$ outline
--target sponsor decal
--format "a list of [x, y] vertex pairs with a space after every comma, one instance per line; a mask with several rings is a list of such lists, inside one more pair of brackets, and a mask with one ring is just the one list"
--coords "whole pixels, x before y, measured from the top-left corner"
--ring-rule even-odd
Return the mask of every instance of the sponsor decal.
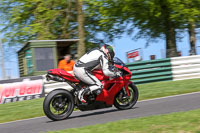
[[41, 79], [32, 80], [30, 79], [20, 79], [23, 81], [17, 82], [16, 82], [0, 84], [0, 104], [4, 103], [20, 101], [24, 100], [28, 100], [42, 97], [44, 96], [43, 85], [43, 80]]
[[128, 53], [127, 57], [128, 55], [128, 58], [133, 58], [139, 56], [139, 51], [133, 51], [135, 52]]

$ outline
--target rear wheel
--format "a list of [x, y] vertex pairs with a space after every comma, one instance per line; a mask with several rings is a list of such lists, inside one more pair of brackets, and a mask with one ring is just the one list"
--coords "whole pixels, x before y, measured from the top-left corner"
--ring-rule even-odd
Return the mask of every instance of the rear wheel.
[[138, 99], [138, 95], [139, 95], [137, 87], [132, 83], [133, 84], [129, 84], [128, 88], [129, 92], [129, 96], [126, 98], [122, 89], [115, 97], [114, 102], [114, 106], [119, 109], [122, 110], [129, 109], [133, 107], [136, 103]]
[[43, 103], [43, 109], [46, 116], [52, 120], [56, 121], [61, 120], [63, 120], [69, 117], [73, 111], [74, 107], [74, 99], [71, 93], [66, 90], [58, 89], [49, 93], [46, 97]]

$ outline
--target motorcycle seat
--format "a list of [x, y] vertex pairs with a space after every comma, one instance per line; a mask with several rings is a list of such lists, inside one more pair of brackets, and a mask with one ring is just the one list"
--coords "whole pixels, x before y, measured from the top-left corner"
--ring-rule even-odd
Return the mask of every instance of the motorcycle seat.
[[78, 83], [79, 82], [81, 82], [74, 77], [74, 76], [66, 71], [65, 71], [62, 69], [50, 69], [48, 72], [48, 74], [55, 75], [59, 76], [67, 80]]

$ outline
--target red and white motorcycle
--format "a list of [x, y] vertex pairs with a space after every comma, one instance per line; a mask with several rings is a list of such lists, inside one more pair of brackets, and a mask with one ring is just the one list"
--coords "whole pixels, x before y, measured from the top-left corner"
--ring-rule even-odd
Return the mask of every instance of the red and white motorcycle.
[[93, 73], [102, 83], [104, 87], [100, 95], [97, 96], [93, 94], [88, 95], [83, 99], [86, 99], [87, 103], [88, 104], [84, 104], [79, 101], [77, 96], [78, 92], [81, 88], [86, 86], [87, 85], [77, 79], [71, 74], [63, 70], [59, 69], [50, 69], [47, 74], [46, 76], [47, 80], [53, 80], [63, 82], [67, 82], [73, 89], [70, 91], [60, 88], [54, 90], [47, 95], [43, 103], [43, 109], [46, 116], [52, 120], [63, 120], [69, 117], [73, 111], [75, 106], [80, 110], [83, 111], [92, 110], [110, 107], [113, 105], [118, 109], [123, 110], [132, 108], [136, 103], [138, 99], [138, 90], [136, 86], [130, 81], [130, 79], [132, 75], [130, 71], [120, 59], [115, 57], [114, 60], [114, 64], [117, 70], [121, 72], [121, 77], [118, 77], [111, 79], [103, 74], [102, 70], [94, 70]]

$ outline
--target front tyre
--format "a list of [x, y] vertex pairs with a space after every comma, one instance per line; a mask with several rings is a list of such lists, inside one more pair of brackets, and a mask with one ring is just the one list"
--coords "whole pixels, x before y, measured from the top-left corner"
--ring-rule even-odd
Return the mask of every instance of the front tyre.
[[137, 87], [132, 83], [133, 84], [129, 84], [128, 88], [129, 92], [129, 97], [124, 99], [123, 100], [124, 94], [123, 90], [122, 92], [121, 90], [115, 97], [114, 102], [114, 106], [118, 109], [123, 110], [132, 108], [136, 103], [138, 99], [138, 95], [139, 95]]
[[73, 111], [74, 109], [74, 99], [72, 95], [69, 91], [61, 89], [57, 89], [49, 93], [45, 98], [43, 104], [43, 110], [46, 116], [50, 119], [54, 121], [63, 120], [69, 117]]

